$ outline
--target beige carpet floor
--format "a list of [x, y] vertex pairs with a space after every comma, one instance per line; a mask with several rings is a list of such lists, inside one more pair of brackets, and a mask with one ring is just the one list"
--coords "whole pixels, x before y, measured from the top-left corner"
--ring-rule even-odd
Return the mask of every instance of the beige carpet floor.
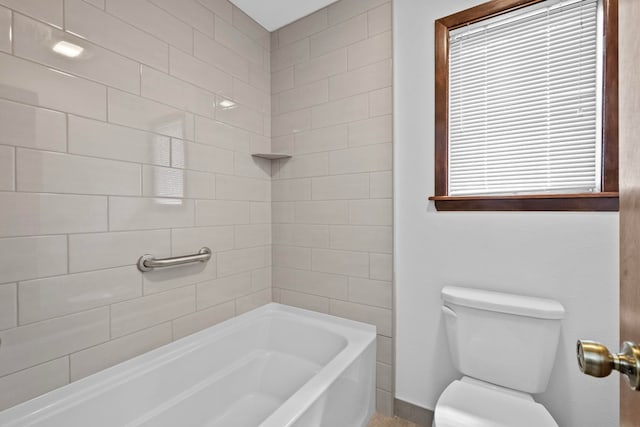
[[368, 427], [419, 427], [418, 425], [408, 421], [399, 418], [393, 417], [386, 417], [376, 413], [371, 420], [368, 425]]

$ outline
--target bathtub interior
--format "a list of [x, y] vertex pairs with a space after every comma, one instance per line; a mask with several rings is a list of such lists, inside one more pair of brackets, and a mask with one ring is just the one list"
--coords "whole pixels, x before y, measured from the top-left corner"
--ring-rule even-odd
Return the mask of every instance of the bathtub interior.
[[[215, 333], [204, 331], [189, 338], [180, 345], [176, 342], [70, 385], [72, 392], [48, 401], [55, 402], [37, 411], [26, 411], [24, 416], [12, 419], [8, 426], [30, 425], [36, 427], [68, 425], [85, 425], [88, 419], [95, 427], [132, 426], [174, 426], [243, 427], [260, 425], [343, 351], [350, 343], [345, 337], [308, 319], [291, 317], [288, 313], [281, 313], [277, 311], [241, 322]], [[336, 384], [349, 382], [348, 375], [337, 380]], [[4, 425], [2, 417], [0, 412], [0, 424]], [[50, 393], [54, 397], [60, 390]]]

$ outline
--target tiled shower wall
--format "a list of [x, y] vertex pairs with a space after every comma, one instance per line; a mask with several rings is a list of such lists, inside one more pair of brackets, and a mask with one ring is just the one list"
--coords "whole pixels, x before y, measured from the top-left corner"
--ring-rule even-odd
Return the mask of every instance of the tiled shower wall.
[[392, 373], [392, 58], [391, 2], [387, 0], [341, 0], [272, 34], [272, 142], [274, 151], [292, 153], [294, 157], [274, 163], [272, 188], [273, 208], [273, 300], [288, 304], [375, 324], [378, 329], [377, 399], [379, 411], [391, 415], [393, 406]]
[[[270, 151], [270, 34], [225, 0], [0, 0], [0, 340], [0, 410], [271, 300], [271, 166], [268, 160], [253, 159], [249, 153]], [[141, 275], [133, 264], [144, 253], [162, 256], [195, 253], [205, 244], [215, 252], [210, 263]], [[61, 39], [85, 48], [78, 58], [67, 58], [51, 51]]]

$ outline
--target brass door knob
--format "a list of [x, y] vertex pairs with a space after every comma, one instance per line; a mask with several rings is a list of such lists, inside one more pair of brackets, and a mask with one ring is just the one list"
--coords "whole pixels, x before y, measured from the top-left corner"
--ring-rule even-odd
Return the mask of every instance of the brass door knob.
[[584, 374], [596, 377], [606, 377], [615, 369], [626, 376], [630, 387], [635, 390], [640, 391], [640, 347], [632, 342], [624, 342], [620, 353], [613, 354], [603, 345], [594, 341], [578, 340], [577, 345], [577, 359], [579, 368]]

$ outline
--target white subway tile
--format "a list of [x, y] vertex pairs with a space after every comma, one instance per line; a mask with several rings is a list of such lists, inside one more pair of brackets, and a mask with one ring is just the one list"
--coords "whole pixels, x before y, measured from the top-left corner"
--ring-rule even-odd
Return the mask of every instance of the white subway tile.
[[349, 319], [363, 322], [375, 325], [377, 329], [377, 333], [381, 335], [391, 337], [392, 335], [392, 310], [337, 300], [330, 300], [330, 314]]
[[329, 155], [329, 174], [339, 174], [365, 172], [383, 171], [392, 169], [392, 143], [385, 143], [348, 149], [337, 151], [332, 151]]
[[349, 199], [361, 199], [369, 197], [369, 174], [357, 174], [355, 175], [343, 175], [313, 178], [312, 181], [312, 192], [313, 200], [326, 200]]
[[46, 278], [20, 282], [18, 286], [19, 304], [19, 323], [22, 325], [103, 306], [141, 296], [142, 292], [142, 276], [135, 266], [127, 266], [118, 268]]
[[348, 278], [343, 276], [304, 270], [298, 270], [283, 268], [274, 268], [273, 273], [274, 286], [294, 291], [326, 297], [346, 300], [348, 295]]
[[6, 409], [13, 406], [65, 385], [69, 383], [69, 360], [66, 356], [0, 378], [0, 410]]
[[0, 332], [3, 350], [0, 354], [0, 375], [5, 375], [48, 361], [109, 340], [109, 307], [101, 308], [49, 320], [15, 328]]
[[250, 225], [239, 225], [235, 226], [235, 248], [244, 248], [267, 245], [271, 243], [271, 224], [252, 224]]
[[278, 30], [278, 40], [281, 46], [300, 40], [323, 30], [328, 27], [327, 9], [324, 8], [318, 11], [300, 19]]
[[279, 161], [277, 170], [279, 179], [298, 178], [327, 175], [329, 172], [329, 153], [318, 153], [314, 154], [296, 156], [290, 159], [282, 160]]
[[313, 249], [312, 259], [313, 258], [312, 270], [315, 271], [361, 277], [369, 277], [369, 255], [366, 253], [319, 249]]
[[[266, 264], [269, 266], [267, 267], [251, 271], [251, 287], [253, 291], [257, 291], [265, 289], [272, 289], [272, 273], [271, 262], [268, 258]], [[271, 254], [271, 250], [267, 250], [267, 255]]]
[[305, 62], [297, 64], [294, 69], [295, 84], [300, 85], [319, 80], [342, 73], [347, 72], [347, 49], [341, 49], [309, 60]]
[[359, 278], [350, 277], [348, 286], [349, 290], [349, 301], [369, 305], [391, 309], [392, 307], [392, 286], [391, 282], [381, 281]]
[[[16, 14], [14, 18], [13, 35], [13, 51], [15, 55], [76, 75], [133, 93], [140, 93], [139, 64], [131, 60], [89, 42], [85, 40], [23, 16]], [[55, 52], [53, 48], [56, 44], [63, 41], [83, 48], [82, 54], [75, 58], [69, 58]]]
[[133, 59], [164, 71], [168, 70], [168, 45], [160, 40], [139, 29], [124, 22], [119, 19], [80, 0], [65, 0], [65, 30], [91, 41], [110, 50], [114, 51]]
[[251, 272], [245, 272], [243, 273], [215, 280], [204, 282], [197, 285], [197, 309], [199, 310], [226, 302], [251, 293]]
[[134, 1], [126, 0], [109, 0], [106, 5], [106, 10], [124, 21], [149, 33], [169, 44], [180, 48], [191, 53], [193, 46], [193, 36], [191, 27], [155, 5], [146, 0], [138, 0]]
[[392, 366], [386, 364], [380, 363], [376, 363], [376, 385], [377, 389], [383, 389], [381, 390], [391, 391], [392, 387]]
[[192, 313], [182, 317], [178, 318], [173, 321], [173, 335], [174, 339], [178, 339], [217, 324], [230, 318], [235, 315], [235, 303], [233, 301]]
[[66, 121], [65, 114], [51, 110], [29, 106], [5, 100], [0, 100], [0, 127], [2, 131], [0, 135], [0, 143], [4, 144], [55, 151], [66, 151]]
[[71, 273], [123, 266], [134, 265], [139, 257], [145, 254], [152, 254], [159, 257], [171, 255], [170, 246], [170, 230], [154, 230], [150, 231], [118, 232], [69, 235], [69, 269]]
[[65, 236], [38, 236], [36, 237], [10, 238], [0, 239], [0, 281], [7, 282], [59, 275], [67, 273], [67, 240]]
[[335, 100], [391, 86], [392, 82], [392, 60], [388, 59], [341, 74], [331, 77], [329, 81], [330, 91], [330, 99]]
[[368, 12], [368, 31], [370, 36], [383, 32], [390, 31], [392, 28], [392, 11], [391, 2], [389, 1], [374, 9], [370, 9]]
[[144, 197], [166, 197], [177, 198], [212, 199], [215, 197], [215, 176], [209, 173], [180, 169], [159, 167], [143, 165], [142, 174], [143, 185], [142, 189]]
[[386, 115], [365, 120], [349, 123], [349, 145], [353, 146], [370, 145], [391, 142], [393, 138], [393, 121], [391, 115]]
[[233, 21], [232, 20], [232, 4], [227, 0], [198, 0], [201, 4], [213, 12], [218, 16], [224, 19], [229, 22]]
[[265, 92], [246, 83], [236, 78], [233, 81], [233, 99], [237, 102], [244, 105], [251, 106], [251, 108], [262, 113], [269, 113], [270, 99], [269, 93]]
[[267, 265], [266, 260], [266, 252], [269, 248], [261, 247], [241, 249], [218, 253], [218, 276], [221, 277], [232, 275], [242, 272], [264, 267]]
[[202, 200], [196, 201], [196, 225], [202, 226], [230, 225], [235, 224], [250, 224], [250, 203], [245, 201]]
[[272, 72], [279, 71], [297, 64], [305, 62], [309, 59], [309, 39], [306, 38], [294, 43], [289, 44], [274, 50], [271, 53], [271, 68]]
[[307, 179], [290, 179], [288, 180], [278, 180], [272, 182], [272, 200], [277, 202], [284, 201], [311, 200], [311, 180]]
[[287, 290], [280, 290], [280, 303], [292, 306], [323, 313], [329, 313], [329, 298], [324, 297]]
[[115, 304], [111, 306], [111, 337], [114, 338], [129, 334], [179, 317], [195, 311], [195, 286], [189, 286], [173, 290]]
[[295, 220], [297, 223], [316, 224], [344, 224], [348, 223], [349, 214], [348, 201], [322, 201], [302, 202], [300, 201], [295, 203]]
[[274, 224], [283, 223], [291, 223], [295, 222], [295, 202], [272, 202], [272, 215]]
[[0, 6], [0, 50], [11, 54], [11, 36], [12, 32], [11, 28], [12, 24], [12, 12], [8, 9]]
[[367, 93], [323, 104], [312, 108], [312, 124], [314, 129], [338, 124], [351, 122], [364, 119], [368, 117], [369, 107], [369, 101]]
[[193, 200], [181, 199], [149, 198], [119, 197], [110, 197], [109, 202], [109, 223], [111, 231], [154, 229], [178, 227], [188, 227], [194, 225], [194, 205]]
[[104, 86], [67, 74], [55, 71], [44, 66], [37, 64], [2, 53], [0, 53], [0, 80], [3, 84], [0, 88], [0, 97], [11, 100], [33, 105], [45, 107], [104, 120], [106, 116], [106, 90]]
[[294, 150], [295, 154], [302, 154], [335, 150], [347, 147], [349, 135], [348, 130], [348, 125], [341, 125], [304, 132], [299, 133], [295, 135], [295, 139]]
[[234, 156], [234, 152], [220, 149], [208, 145], [172, 140], [172, 166], [174, 167], [206, 172], [232, 174], [234, 166], [233, 162]]
[[[234, 165], [236, 176], [245, 176], [251, 178], [257, 178], [269, 180], [271, 177], [271, 160], [263, 159], [250, 155], [252, 154], [236, 153], [234, 155]], [[266, 151], [270, 152], [271, 150]]]
[[252, 310], [268, 303], [272, 302], [272, 296], [271, 289], [266, 289], [257, 292], [237, 299], [236, 302], [236, 314], [241, 314], [248, 311]]
[[17, 191], [33, 192], [42, 192], [115, 195], [140, 195], [141, 188], [140, 175], [140, 165], [116, 161], [51, 152], [23, 149], [17, 149]]
[[391, 254], [378, 254], [370, 253], [370, 278], [378, 280], [382, 280], [389, 281], [393, 280], [393, 258]]
[[349, 202], [349, 223], [359, 225], [380, 225], [391, 226], [393, 221], [393, 206], [392, 199], [373, 199], [369, 200], [353, 200]]
[[69, 364], [71, 381], [75, 381], [102, 370], [171, 342], [172, 338], [171, 324], [168, 322], [135, 333], [118, 338], [78, 352], [70, 355], [70, 360]]
[[393, 180], [392, 171], [387, 172], [379, 172], [370, 174], [370, 180], [371, 198], [393, 198]]
[[383, 363], [391, 364], [393, 360], [393, 344], [391, 338], [380, 335], [376, 336], [376, 345], [377, 349], [376, 354], [377, 356], [377, 360]]
[[232, 25], [250, 38], [258, 42], [263, 49], [270, 50], [270, 33], [263, 27], [237, 7], [233, 7], [232, 14]]
[[346, 0], [334, 3], [328, 7], [328, 16], [329, 24], [332, 25], [350, 18], [354, 16], [362, 14], [376, 7], [390, 1], [388, 0]]
[[205, 144], [216, 146], [227, 150], [238, 151], [250, 147], [251, 141], [250, 133], [243, 129], [237, 128], [221, 122], [203, 117], [195, 116], [195, 141]]
[[241, 104], [237, 104], [232, 108], [217, 108], [215, 114], [215, 118], [219, 121], [250, 131], [257, 134], [262, 134], [264, 130], [264, 122], [265, 116], [261, 113], [246, 106]]
[[290, 67], [276, 72], [271, 75], [271, 93], [276, 94], [285, 90], [290, 89], [294, 87], [294, 67]]
[[0, 146], [0, 191], [15, 191], [15, 149], [12, 147], [4, 146]]
[[391, 253], [393, 245], [393, 235], [391, 226], [345, 226], [338, 225], [330, 227], [330, 232], [331, 248], [335, 249], [355, 251], [367, 251], [385, 253]]
[[274, 96], [275, 105], [274, 109], [274, 113], [278, 114], [298, 110], [327, 102], [329, 99], [329, 85], [327, 80], [321, 80], [313, 83], [297, 87], [293, 89], [282, 92]]
[[391, 87], [387, 87], [382, 89], [376, 90], [369, 93], [369, 113], [370, 117], [374, 117], [384, 115], [391, 115], [393, 112], [393, 92]]
[[244, 81], [249, 81], [249, 61], [238, 53], [197, 31], [194, 31], [194, 56], [210, 64], [231, 75]]
[[265, 63], [262, 65], [249, 62], [249, 78], [248, 83], [253, 86], [267, 93], [271, 93], [271, 57], [265, 50]]
[[272, 117], [272, 136], [275, 137], [287, 135], [289, 134], [302, 132], [311, 129], [311, 110], [302, 110], [298, 111], [279, 115]]
[[216, 179], [216, 198], [220, 200], [237, 200], [266, 201], [269, 197], [269, 190], [271, 186], [270, 182], [266, 180], [257, 179], [228, 175], [218, 175]]
[[251, 202], [251, 223], [254, 224], [271, 224], [271, 204], [270, 200], [267, 202]]
[[234, 230], [232, 226], [215, 226], [213, 227], [204, 227], [177, 229], [172, 230], [172, 254], [177, 255], [192, 253], [196, 252], [202, 247], [208, 247], [214, 252], [226, 251], [234, 248]]
[[0, 0], [0, 4], [26, 15], [55, 26], [62, 29], [63, 23], [63, 5], [62, 0], [49, 0], [45, 1], [39, 0]]
[[0, 193], [0, 206], [4, 206], [0, 211], [0, 236], [3, 237], [88, 232], [106, 231], [107, 225], [107, 197], [51, 194], [6, 193]]
[[17, 284], [12, 283], [8, 284], [0, 285], [0, 330], [17, 327], [18, 310], [17, 305]]
[[177, 138], [189, 139], [193, 139], [193, 118], [190, 114], [157, 102], [145, 99], [120, 91], [110, 88], [108, 92], [108, 107], [109, 121], [115, 123]]
[[348, 48], [348, 65], [350, 70], [352, 70], [388, 59], [392, 57], [392, 34], [390, 30], [379, 35], [364, 40], [353, 45]]
[[69, 149], [70, 153], [113, 159], [155, 164], [169, 166], [170, 142], [169, 137], [150, 133], [97, 121], [70, 115], [69, 120]]
[[216, 18], [215, 23], [215, 40], [243, 56], [250, 61], [257, 64], [263, 64], [264, 51], [260, 43], [248, 37], [228, 23], [221, 19]]
[[215, 100], [214, 94], [193, 85], [146, 66], [142, 65], [140, 68], [141, 90], [142, 96], [148, 98], [170, 105], [179, 109], [188, 111], [205, 116], [213, 117], [214, 112]]
[[277, 267], [301, 269], [305, 269], [310, 270], [312, 265], [311, 249], [298, 247], [274, 245], [272, 249], [273, 251], [273, 267]]
[[212, 12], [194, 0], [183, 0], [179, 1], [171, 0], [149, 0], [163, 9], [202, 32], [210, 36], [213, 36], [213, 28], [214, 24], [213, 20], [214, 16]]
[[[212, 279], [216, 277], [217, 273], [216, 255], [212, 254], [211, 260], [204, 262], [200, 262], [182, 266], [178, 268], [174, 268], [158, 269], [153, 271], [147, 272], [143, 275], [143, 286], [144, 294], [148, 295], [196, 284], [203, 281]], [[185, 255], [197, 253], [200, 248], [194, 248], [186, 252], [176, 255]]]
[[350, 45], [367, 37], [367, 15], [360, 15], [349, 20], [330, 27], [323, 31], [315, 34], [309, 38], [310, 52], [310, 57], [316, 57], [337, 49]]
[[200, 60], [173, 47], [170, 47], [170, 74], [216, 94], [232, 96], [232, 77], [220, 70]]

